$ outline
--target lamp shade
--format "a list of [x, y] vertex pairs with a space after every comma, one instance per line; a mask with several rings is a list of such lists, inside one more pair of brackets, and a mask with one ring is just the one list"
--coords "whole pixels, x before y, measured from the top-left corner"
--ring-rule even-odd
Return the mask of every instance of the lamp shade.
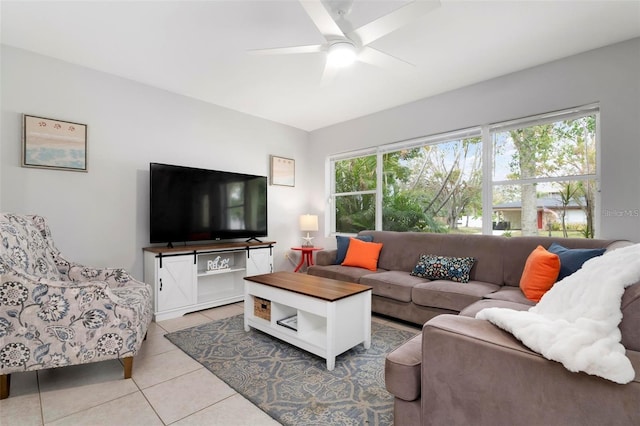
[[301, 214], [299, 222], [301, 231], [318, 231], [318, 215], [313, 215], [307, 214], [302, 216]]

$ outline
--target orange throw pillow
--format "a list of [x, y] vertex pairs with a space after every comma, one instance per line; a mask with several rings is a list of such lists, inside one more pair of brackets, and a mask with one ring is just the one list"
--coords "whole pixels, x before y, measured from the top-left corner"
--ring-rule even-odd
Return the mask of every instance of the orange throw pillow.
[[345, 259], [342, 263], [343, 266], [352, 266], [365, 268], [376, 272], [379, 255], [383, 245], [382, 243], [369, 242], [365, 242], [355, 238], [350, 238], [349, 244]]
[[560, 260], [558, 255], [547, 251], [543, 246], [539, 245], [528, 257], [521, 277], [519, 286], [527, 298], [533, 301], [538, 302], [541, 298], [553, 285], [556, 281], [560, 270]]

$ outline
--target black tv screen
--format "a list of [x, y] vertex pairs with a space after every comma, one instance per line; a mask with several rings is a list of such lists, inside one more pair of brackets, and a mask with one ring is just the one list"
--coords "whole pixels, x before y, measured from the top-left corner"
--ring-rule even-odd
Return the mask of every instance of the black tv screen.
[[267, 236], [267, 177], [260, 176], [163, 164], [150, 163], [150, 243], [168, 243], [211, 240], [245, 238], [249, 239]]

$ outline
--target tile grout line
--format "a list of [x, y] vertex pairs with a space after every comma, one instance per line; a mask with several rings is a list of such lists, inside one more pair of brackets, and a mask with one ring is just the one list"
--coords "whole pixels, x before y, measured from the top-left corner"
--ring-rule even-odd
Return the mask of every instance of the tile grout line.
[[226, 397], [207, 406], [197, 410], [179, 419], [178, 419], [171, 423], [167, 424], [163, 423], [166, 426], [176, 423], [196, 414], [227, 400], [230, 398], [240, 394], [234, 390], [234, 393]]
[[[51, 420], [49, 423], [57, 422], [61, 420], [84, 412], [99, 407], [117, 400], [124, 397], [132, 395], [136, 393], [136, 391], [132, 391], [132, 392], [121, 395], [112, 399], [107, 400], [100, 403], [86, 408], [85, 409], [69, 413], [61, 417]], [[41, 408], [43, 420], [43, 425], [45, 425], [44, 420], [44, 410], [41, 402]], [[122, 379], [125, 380], [127, 379]], [[137, 388], [137, 383], [136, 386]]]
[[149, 406], [160, 421], [163, 425], [167, 425], [159, 414], [156, 410], [151, 402], [150, 402], [145, 394], [138, 384], [137, 384], [134, 379], [134, 383], [138, 389], [138, 390]]

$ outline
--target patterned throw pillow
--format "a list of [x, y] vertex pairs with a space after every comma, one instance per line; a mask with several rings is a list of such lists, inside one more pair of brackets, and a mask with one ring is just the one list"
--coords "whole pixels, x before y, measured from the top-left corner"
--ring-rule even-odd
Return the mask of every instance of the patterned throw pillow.
[[411, 275], [432, 280], [446, 280], [463, 283], [468, 283], [470, 278], [470, 272], [475, 262], [475, 258], [471, 257], [452, 257], [433, 255], [428, 255], [422, 254], [417, 264], [411, 273]]

